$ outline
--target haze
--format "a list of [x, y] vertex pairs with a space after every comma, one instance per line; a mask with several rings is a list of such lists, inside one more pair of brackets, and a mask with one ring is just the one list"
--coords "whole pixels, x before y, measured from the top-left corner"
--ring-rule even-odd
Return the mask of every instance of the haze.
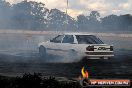
[[[101, 15], [102, 17], [112, 14], [120, 15], [127, 14], [132, 14], [132, 0], [69, 0], [68, 14], [73, 17], [75, 17], [80, 14], [86, 14], [87, 16], [88, 12], [90, 12], [95, 10], [98, 11]], [[62, 11], [65, 11], [66, 7], [66, 0], [26, 0], [29, 1], [34, 1], [41, 2], [45, 4], [47, 8], [51, 9], [56, 8]], [[5, 0], [13, 4], [16, 3], [23, 1], [24, 0]]]

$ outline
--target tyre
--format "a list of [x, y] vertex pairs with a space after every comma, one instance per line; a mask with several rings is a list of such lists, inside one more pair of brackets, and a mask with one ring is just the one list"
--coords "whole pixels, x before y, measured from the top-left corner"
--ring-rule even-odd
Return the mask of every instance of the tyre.
[[46, 58], [47, 57], [46, 48], [44, 46], [40, 46], [39, 49], [40, 58], [41, 57]]

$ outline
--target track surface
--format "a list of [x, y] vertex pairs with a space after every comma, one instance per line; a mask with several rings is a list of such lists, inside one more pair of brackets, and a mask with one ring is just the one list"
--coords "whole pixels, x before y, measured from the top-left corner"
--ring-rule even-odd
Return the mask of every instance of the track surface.
[[25, 73], [34, 73], [34, 72], [38, 73], [42, 73], [46, 76], [55, 76], [59, 77], [76, 78], [80, 76], [81, 74], [81, 68], [84, 66], [87, 71], [89, 72], [89, 76], [92, 78], [128, 78], [132, 79], [132, 37], [127, 37], [129, 38], [124, 37], [110, 36], [100, 37], [105, 43], [114, 45], [115, 53], [115, 57], [111, 59], [107, 60], [87, 60], [84, 58], [79, 58], [82, 59], [82, 60], [78, 62], [74, 62], [64, 63], [66, 61], [61, 61], [63, 57], [50, 55], [48, 57], [48, 62], [49, 63], [45, 62], [45, 58], [40, 58], [37, 50], [36, 50], [38, 43], [46, 41], [52, 37], [54, 36], [52, 35], [35, 35], [37, 36], [31, 35], [25, 35], [21, 34], [21, 35], [14, 34], [10, 34], [6, 33], [7, 34], [1, 34], [0, 37], [0, 74], [3, 75], [13, 76], [17, 76], [21, 75]]
[[55, 76], [60, 77], [75, 78], [80, 76], [81, 74], [81, 68], [84, 66], [87, 71], [88, 69], [89, 74], [91, 78], [123, 78], [127, 79], [128, 78], [132, 79], [132, 51], [130, 50], [118, 50], [116, 54], [115, 52], [115, 57], [108, 60], [90, 60], [83, 58], [82, 59], [82, 60], [78, 62], [66, 63], [62, 63], [56, 62], [58, 60], [62, 58], [58, 56], [48, 55], [49, 62], [45, 62], [44, 59], [46, 58], [40, 58], [38, 53], [34, 51], [23, 51], [11, 54], [9, 54], [9, 50], [7, 53], [6, 50], [3, 54], [3, 51], [0, 55], [0, 74], [4, 75], [13, 76], [17, 76], [21, 75], [25, 73], [35, 73], [33, 72], [39, 73], [43, 73], [43, 75], [48, 76]]

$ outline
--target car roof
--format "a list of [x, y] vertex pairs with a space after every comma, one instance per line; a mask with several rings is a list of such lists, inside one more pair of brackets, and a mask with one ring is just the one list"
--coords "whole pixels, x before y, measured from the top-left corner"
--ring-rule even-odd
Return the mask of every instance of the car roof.
[[64, 33], [64, 35], [92, 35], [94, 34], [86, 33], [82, 33], [78, 32], [80, 33]]

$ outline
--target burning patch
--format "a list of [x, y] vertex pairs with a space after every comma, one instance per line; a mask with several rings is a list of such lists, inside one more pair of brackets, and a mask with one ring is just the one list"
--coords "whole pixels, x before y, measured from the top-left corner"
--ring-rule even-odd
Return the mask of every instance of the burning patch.
[[81, 69], [81, 74], [83, 75], [79, 78], [81, 86], [85, 87], [92, 86], [103, 86], [101, 87], [108, 86], [128, 86], [126, 87], [130, 86], [130, 80], [126, 79], [89, 79], [89, 75], [88, 71], [85, 70], [84, 67]]
[[88, 78], [89, 76], [89, 75], [88, 71], [85, 71], [84, 68], [84, 66], [81, 70], [82, 76], [84, 78]]

